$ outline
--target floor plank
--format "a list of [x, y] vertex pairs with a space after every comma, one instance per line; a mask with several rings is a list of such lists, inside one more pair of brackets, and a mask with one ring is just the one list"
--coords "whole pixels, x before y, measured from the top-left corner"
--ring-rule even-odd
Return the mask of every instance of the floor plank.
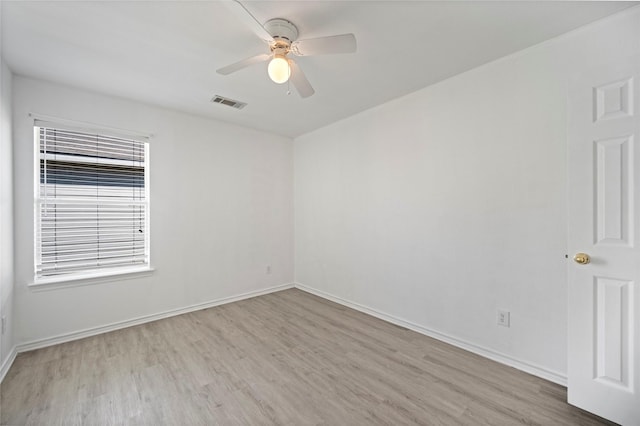
[[359, 425], [384, 424], [393, 425], [593, 425], [612, 424], [567, 404], [565, 388], [419, 334], [309, 294], [291, 289], [75, 341], [18, 355], [0, 388], [0, 423], [7, 425], [236, 425]]

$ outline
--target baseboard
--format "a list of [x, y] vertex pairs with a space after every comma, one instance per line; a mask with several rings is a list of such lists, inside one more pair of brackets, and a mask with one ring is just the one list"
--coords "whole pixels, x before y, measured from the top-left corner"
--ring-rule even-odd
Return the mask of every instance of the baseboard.
[[7, 357], [3, 362], [0, 368], [0, 384], [1, 384], [10, 368], [12, 365], [17, 355], [18, 351], [16, 346], [14, 346]]
[[139, 317], [128, 320], [116, 322], [106, 325], [58, 335], [51, 337], [18, 344], [13, 350], [17, 353], [24, 352], [84, 338], [112, 331], [146, 323], [191, 312], [255, 297], [284, 290], [294, 287], [294, 284], [284, 284], [264, 289], [245, 293], [229, 297], [214, 300], [185, 307]]
[[436, 331], [414, 323], [379, 311], [368, 307], [298, 283], [295, 283], [295, 288], [367, 314], [399, 326], [409, 329], [452, 345], [484, 357], [517, 369], [563, 386], [567, 387], [567, 376], [545, 368], [481, 346], [455, 337], [442, 332]]

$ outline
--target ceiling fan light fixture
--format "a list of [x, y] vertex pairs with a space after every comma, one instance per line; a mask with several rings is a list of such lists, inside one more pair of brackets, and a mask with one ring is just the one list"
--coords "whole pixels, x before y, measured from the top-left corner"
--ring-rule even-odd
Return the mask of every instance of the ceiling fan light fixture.
[[268, 69], [268, 74], [271, 80], [279, 85], [288, 81], [291, 74], [291, 71], [289, 63], [285, 56], [276, 54], [273, 59], [269, 62]]
[[255, 64], [269, 62], [267, 69], [269, 77], [272, 81], [278, 84], [290, 82], [302, 98], [306, 98], [316, 93], [302, 70], [293, 59], [288, 59], [287, 55], [298, 56], [308, 56], [345, 53], [354, 53], [357, 49], [356, 37], [352, 34], [344, 34], [306, 39], [298, 40], [298, 29], [292, 22], [281, 18], [270, 19], [263, 24], [250, 13], [239, 0], [220, 2], [225, 5], [237, 15], [261, 39], [268, 43], [270, 53], [265, 53], [252, 56], [216, 70], [218, 74], [227, 75]]

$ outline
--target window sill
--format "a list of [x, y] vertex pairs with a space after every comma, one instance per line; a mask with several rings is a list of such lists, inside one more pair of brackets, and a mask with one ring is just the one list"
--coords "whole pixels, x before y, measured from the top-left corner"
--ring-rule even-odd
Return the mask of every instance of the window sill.
[[151, 276], [156, 269], [152, 267], [145, 267], [141, 268], [135, 268], [121, 269], [116, 271], [104, 272], [100, 272], [89, 274], [85, 274], [77, 276], [63, 276], [40, 279], [28, 284], [29, 288], [34, 291], [41, 291], [98, 284], [102, 283], [127, 280], [143, 277]]

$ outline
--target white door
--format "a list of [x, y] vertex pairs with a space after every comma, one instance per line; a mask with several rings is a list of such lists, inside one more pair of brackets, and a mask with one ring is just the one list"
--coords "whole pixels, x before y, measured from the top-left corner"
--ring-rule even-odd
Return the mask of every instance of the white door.
[[[569, 213], [569, 290], [568, 399], [569, 403], [624, 425], [640, 425], [640, 142], [640, 57], [633, 57], [628, 60], [587, 71], [570, 83], [568, 111]], [[582, 258], [571, 259], [581, 251], [590, 257], [590, 263], [578, 263]]]

